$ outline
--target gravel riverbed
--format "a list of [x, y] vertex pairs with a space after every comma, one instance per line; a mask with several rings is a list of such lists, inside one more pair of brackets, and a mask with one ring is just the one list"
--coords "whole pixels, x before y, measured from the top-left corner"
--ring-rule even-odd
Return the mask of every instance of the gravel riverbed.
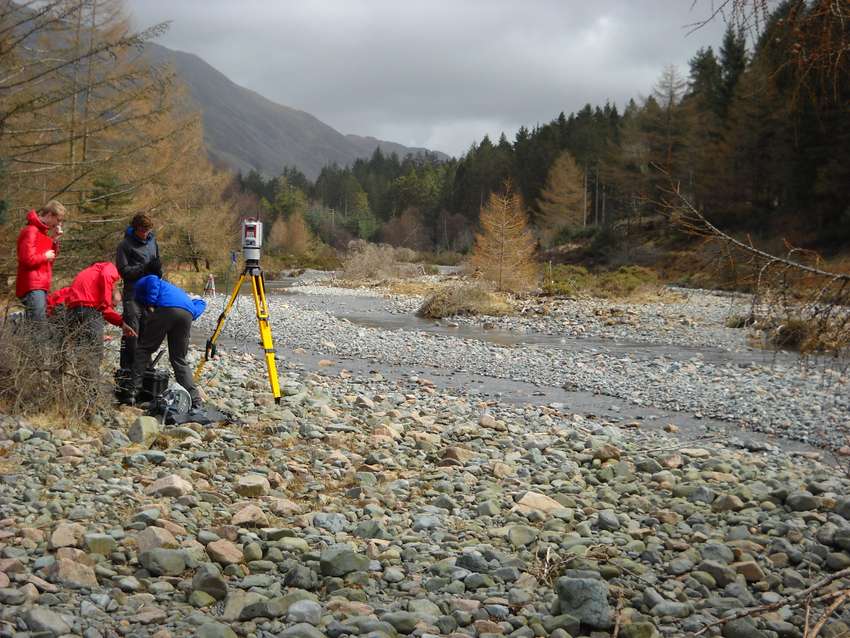
[[[685, 293], [678, 302], [630, 305], [591, 300], [555, 302], [544, 317], [458, 318], [443, 322], [447, 326], [485, 326], [527, 337], [532, 342], [507, 345], [487, 340], [488, 331], [482, 327], [480, 338], [453, 336], [450, 328], [438, 333], [415, 329], [384, 329], [338, 316], [340, 309], [323, 307], [319, 302], [332, 298], [377, 298], [386, 313], [398, 316], [411, 315], [422, 301], [416, 298], [384, 295], [371, 289], [356, 290], [311, 285], [296, 288], [297, 294], [270, 295], [273, 330], [278, 342], [329, 358], [363, 359], [379, 364], [430, 367], [617, 397], [638, 406], [651, 406], [735, 423], [760, 432], [835, 450], [847, 445], [850, 428], [850, 402], [845, 368], [828, 362], [804, 361], [792, 355], [772, 353], [747, 347], [745, 331], [725, 328], [725, 318], [746, 308], [747, 299], [699, 292]], [[255, 333], [256, 321], [250, 300], [244, 299], [227, 320], [225, 335], [237, 341]], [[219, 296], [201, 322], [200, 331], [210, 330], [224, 300]], [[534, 337], [555, 337], [550, 343], [533, 343]], [[592, 347], [583, 345], [593, 336]], [[655, 344], [661, 349], [641, 348]]]
[[[325, 357], [311, 372], [296, 358], [280, 358], [281, 403], [274, 404], [261, 361], [238, 346], [256, 345], [256, 324], [250, 299], [243, 299], [228, 320], [229, 346], [205, 366], [201, 384], [210, 405], [230, 415], [223, 423], [166, 426], [136, 408], [105, 408], [88, 426], [0, 415], [0, 638], [349, 638], [682, 638], [698, 635], [728, 638], [801, 638], [817, 624], [821, 638], [850, 633], [850, 611], [843, 602], [850, 584], [850, 476], [815, 452], [788, 452], [776, 446], [733, 446], [724, 438], [684, 441], [681, 434], [572, 410], [570, 405], [495, 400], [438, 385], [427, 370], [477, 370], [488, 379], [523, 377], [546, 383], [576, 383], [641, 400], [709, 413], [713, 405], [737, 421], [744, 405], [750, 416], [788, 419], [781, 434], [811, 435], [789, 412], [794, 404], [811, 422], [842, 430], [838, 401], [816, 408], [844, 380], [840, 375], [819, 381], [790, 359], [748, 364], [745, 346], [693, 341], [698, 319], [723, 335], [707, 306], [664, 337], [671, 356], [631, 356], [585, 336], [558, 348], [517, 342], [510, 347], [487, 341], [488, 329], [452, 337], [446, 321], [437, 333], [359, 325], [359, 316], [373, 314], [374, 324], [406, 318], [418, 300], [321, 288], [270, 298], [277, 345]], [[525, 335], [537, 320], [520, 316], [500, 329]], [[675, 348], [712, 346], [712, 362], [678, 353]], [[215, 303], [196, 332], [205, 334], [217, 314]], [[575, 322], [604, 305], [575, 306]], [[107, 369], [118, 361], [114, 342], [108, 349]], [[346, 370], [345, 357], [369, 362]], [[639, 323], [618, 327], [635, 338]], [[835, 433], [822, 432], [818, 441], [836, 443]], [[350, 321], [336, 315], [357, 310]], [[655, 313], [682, 313], [659, 306]]]
[[[341, 638], [349, 637], [494, 638], [652, 638], [702, 635], [730, 638], [801, 638], [805, 624], [817, 622], [850, 581], [850, 479], [807, 455], [733, 450], [718, 442], [685, 446], [669, 434], [626, 428], [546, 406], [493, 404], [438, 390], [426, 376], [301, 372], [282, 362], [283, 401], [276, 406], [252, 354], [225, 354], [208, 364], [202, 381], [211, 405], [232, 413], [233, 423], [165, 427], [131, 407], [108, 411], [83, 430], [0, 417], [0, 636], [12, 638], [60, 637]], [[849, 630], [850, 614], [840, 605], [824, 621], [822, 636], [838, 636]]]

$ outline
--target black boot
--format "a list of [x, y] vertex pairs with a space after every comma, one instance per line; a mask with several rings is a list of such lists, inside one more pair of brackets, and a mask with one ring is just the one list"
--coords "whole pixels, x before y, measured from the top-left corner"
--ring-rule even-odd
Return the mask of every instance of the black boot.
[[129, 336], [122, 336], [120, 348], [119, 367], [126, 369], [132, 369], [138, 338]]
[[114, 379], [115, 385], [115, 397], [120, 404], [127, 405], [135, 405], [135, 390], [132, 383], [132, 371], [127, 368], [119, 368], [115, 373]]

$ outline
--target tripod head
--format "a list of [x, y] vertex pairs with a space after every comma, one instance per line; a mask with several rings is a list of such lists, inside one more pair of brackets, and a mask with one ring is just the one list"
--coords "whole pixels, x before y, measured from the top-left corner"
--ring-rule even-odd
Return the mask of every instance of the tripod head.
[[263, 225], [261, 221], [255, 218], [244, 218], [242, 222], [241, 234], [243, 253], [246, 264], [246, 268], [259, 268], [259, 263], [263, 238]]

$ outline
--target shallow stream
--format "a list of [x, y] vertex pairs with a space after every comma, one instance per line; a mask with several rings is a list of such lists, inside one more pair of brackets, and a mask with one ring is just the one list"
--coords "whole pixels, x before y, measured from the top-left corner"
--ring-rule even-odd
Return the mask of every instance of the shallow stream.
[[[298, 369], [326, 375], [337, 375], [343, 370], [359, 375], [378, 373], [391, 380], [417, 377], [431, 381], [437, 389], [450, 391], [486, 402], [526, 403], [559, 407], [566, 411], [620, 423], [624, 427], [639, 427], [646, 430], [656, 430], [674, 423], [683, 442], [696, 445], [702, 441], [717, 439], [755, 449], [776, 446], [789, 451], [811, 452], [816, 449], [806, 444], [753, 432], [730, 422], [698, 417], [688, 413], [637, 405], [615, 397], [446, 369], [437, 364], [422, 366], [400, 366], [363, 358], [329, 358], [324, 354], [306, 351], [296, 343], [287, 343], [285, 335], [277, 334], [275, 340], [279, 358]], [[412, 340], [419, 333], [445, 335], [463, 339], [478, 339], [511, 349], [539, 348], [602, 353], [639, 360], [663, 357], [682, 362], [697, 360], [746, 366], [756, 363], [764, 365], [793, 355], [753, 349], [731, 352], [718, 348], [702, 348], [586, 337], [561, 337], [545, 334], [494, 329], [487, 327], [486, 322], [458, 325], [419, 318], [412, 312], [400, 313], [389, 300], [378, 297], [331, 294], [303, 294], [290, 287], [294, 280], [267, 282], [269, 295], [285, 295], [288, 304], [310, 310], [318, 310], [356, 325], [379, 330], [409, 332]], [[260, 353], [259, 342], [250, 336], [241, 342], [223, 337], [218, 343], [222, 349], [232, 348]], [[194, 334], [193, 343], [202, 348], [209, 334]], [[266, 370], [258, 368], [258, 374], [264, 375]]]

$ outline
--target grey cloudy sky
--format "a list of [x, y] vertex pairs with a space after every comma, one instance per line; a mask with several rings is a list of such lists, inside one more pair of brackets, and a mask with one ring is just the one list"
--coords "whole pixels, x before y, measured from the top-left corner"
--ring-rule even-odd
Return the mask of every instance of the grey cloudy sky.
[[708, 16], [712, 0], [660, 0], [293, 0], [128, 0], [135, 26], [140, 27], [171, 19], [171, 29], [158, 43], [198, 55], [235, 82], [282, 104], [307, 111], [342, 132], [369, 135], [413, 146], [423, 146], [457, 155], [488, 133], [495, 139], [504, 130], [511, 139], [518, 128], [551, 121], [562, 110], [568, 113], [588, 104], [603, 104], [607, 99], [621, 106], [630, 98], [648, 94], [665, 65], [676, 64], [685, 75], [688, 60], [700, 46], [719, 44], [724, 26], [720, 20], [688, 36], [688, 25]]

